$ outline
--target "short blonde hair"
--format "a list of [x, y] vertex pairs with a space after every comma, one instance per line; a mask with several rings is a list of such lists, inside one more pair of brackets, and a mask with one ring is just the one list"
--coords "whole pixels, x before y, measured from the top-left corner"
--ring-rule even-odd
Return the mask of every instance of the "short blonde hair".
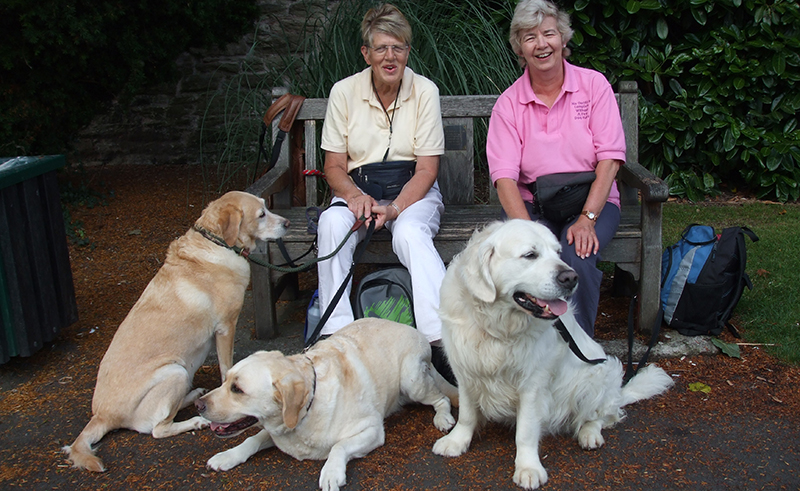
[[[556, 19], [557, 24], [557, 28], [562, 37], [562, 41], [565, 46], [571, 39], [573, 35], [573, 31], [570, 26], [570, 20], [569, 16], [566, 12], [562, 11], [553, 3], [547, 0], [520, 0], [515, 9], [511, 24], [509, 39], [513, 52], [519, 56], [522, 56], [521, 45], [521, 36], [522, 32], [537, 28], [543, 21], [547, 17], [552, 17]], [[569, 56], [570, 52], [569, 48], [564, 48], [564, 57]]]
[[364, 46], [372, 47], [372, 38], [375, 33], [383, 33], [399, 39], [405, 44], [410, 45], [412, 36], [411, 28], [406, 18], [396, 6], [387, 3], [371, 9], [366, 12], [361, 24], [361, 33]]

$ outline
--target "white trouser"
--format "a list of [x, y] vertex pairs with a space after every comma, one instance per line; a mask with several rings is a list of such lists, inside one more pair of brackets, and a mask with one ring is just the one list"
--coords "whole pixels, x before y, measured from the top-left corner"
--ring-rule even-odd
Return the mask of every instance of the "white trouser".
[[[433, 239], [438, 232], [444, 206], [437, 182], [424, 197], [404, 210], [397, 219], [386, 223], [386, 227], [392, 234], [392, 246], [401, 263], [409, 270], [412, 281], [414, 312], [417, 328], [431, 342], [441, 339], [441, 323], [437, 311], [439, 304], [439, 291], [445, 272], [445, 266], [433, 244]], [[366, 227], [362, 226], [349, 239], [335, 257], [318, 263], [319, 296], [321, 312], [325, 312], [330, 302], [348, 274], [356, 246], [365, 237]], [[347, 234], [357, 219], [346, 206], [331, 206], [321, 214], [318, 226], [318, 255], [322, 257], [334, 251]], [[351, 280], [340, 300], [321, 331], [322, 335], [329, 335], [355, 320], [349, 298], [352, 286]], [[378, 203], [385, 206], [392, 200], [383, 200]], [[332, 202], [345, 201], [335, 196]]]

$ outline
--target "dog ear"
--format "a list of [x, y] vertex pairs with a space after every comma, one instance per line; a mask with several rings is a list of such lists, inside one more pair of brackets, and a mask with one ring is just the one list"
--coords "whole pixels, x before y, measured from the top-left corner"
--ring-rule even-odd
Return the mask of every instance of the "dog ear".
[[302, 377], [297, 373], [291, 372], [274, 382], [273, 385], [277, 392], [277, 399], [282, 405], [282, 415], [284, 423], [289, 429], [293, 429], [297, 426], [300, 417], [300, 413], [304, 406], [307, 394], [305, 383]]
[[220, 222], [219, 224], [222, 231], [222, 235], [225, 242], [230, 247], [234, 246], [238, 237], [243, 217], [243, 211], [234, 205], [226, 205], [220, 212]]
[[461, 270], [462, 282], [473, 295], [480, 300], [487, 303], [492, 302], [496, 299], [497, 292], [491, 275], [490, 266], [490, 262], [494, 252], [494, 246], [490, 239], [478, 244], [472, 254], [468, 257], [463, 258], [466, 260], [464, 266]]

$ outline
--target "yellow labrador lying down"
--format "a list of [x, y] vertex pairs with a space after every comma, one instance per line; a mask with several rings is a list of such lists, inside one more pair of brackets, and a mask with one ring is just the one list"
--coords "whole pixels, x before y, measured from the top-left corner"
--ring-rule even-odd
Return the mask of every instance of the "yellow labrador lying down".
[[[531, 221], [511, 220], [492, 224], [475, 233], [463, 252], [450, 263], [441, 288], [440, 314], [443, 321], [443, 343], [450, 363], [459, 383], [459, 417], [456, 427], [433, 446], [433, 453], [453, 457], [465, 453], [479, 424], [486, 420], [516, 423], [516, 453], [514, 481], [521, 488], [536, 489], [549, 479], [539, 457], [539, 441], [543, 434], [566, 432], [573, 434], [583, 449], [597, 449], [605, 443], [600, 430], [614, 425], [624, 417], [623, 406], [664, 393], [672, 384], [672, 379], [659, 367], [650, 365], [642, 369], [623, 387], [623, 366], [618, 359], [605, 356], [603, 348], [582, 330], [572, 314], [572, 306], [563, 300], [574, 292], [578, 281], [577, 274], [560, 259], [560, 244], [545, 226]], [[593, 359], [607, 358], [605, 362], [594, 365], [583, 362], [573, 353], [553, 326], [559, 316], [586, 357]]]
[[100, 365], [92, 405], [93, 417], [73, 444], [62, 448], [74, 466], [97, 472], [105, 471], [102, 461], [95, 456], [91, 447], [112, 429], [127, 428], [161, 438], [205, 427], [210, 423], [199, 416], [180, 422], [173, 422], [176, 413], [204, 393], [204, 389], [191, 390], [193, 376], [208, 354], [215, 339], [222, 380], [232, 363], [235, 328], [250, 278], [250, 267], [247, 260], [230, 248], [250, 249], [259, 240], [278, 239], [289, 225], [288, 220], [268, 212], [263, 199], [241, 192], [230, 192], [208, 205], [191, 230], [170, 244], [164, 263], [119, 327]]
[[319, 478], [319, 487], [325, 491], [336, 490], [346, 482], [346, 464], [350, 459], [362, 457], [384, 443], [383, 419], [406, 402], [413, 401], [433, 406], [435, 410], [434, 425], [441, 431], [448, 431], [456, 423], [451, 413], [451, 398], [455, 401], [457, 390], [443, 379], [431, 364], [431, 349], [424, 336], [409, 326], [379, 319], [367, 318], [358, 320], [317, 344], [307, 352], [287, 357], [277, 351], [255, 353], [232, 367], [223, 385], [198, 399], [195, 404], [202, 416], [212, 421], [211, 428], [220, 438], [234, 436], [256, 423], [263, 429], [236, 447], [217, 454], [208, 461], [208, 467], [222, 472], [244, 462], [260, 450], [275, 446], [297, 459], [327, 459]]

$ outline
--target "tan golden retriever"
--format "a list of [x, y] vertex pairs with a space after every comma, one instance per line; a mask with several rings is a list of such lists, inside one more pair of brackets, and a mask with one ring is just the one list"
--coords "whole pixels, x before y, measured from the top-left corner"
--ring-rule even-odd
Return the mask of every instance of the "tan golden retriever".
[[[435, 443], [433, 453], [453, 457], [465, 453], [478, 426], [485, 420], [516, 424], [516, 452], [514, 482], [520, 487], [534, 489], [544, 484], [548, 477], [539, 457], [539, 441], [544, 434], [566, 432], [573, 434], [583, 449], [597, 449], [605, 443], [600, 430], [621, 421], [624, 416], [623, 406], [665, 392], [673, 381], [661, 368], [651, 365], [639, 370], [629, 383], [623, 386], [623, 367], [618, 359], [606, 356], [602, 347], [585, 333], [574, 319], [571, 306], [565, 301], [575, 290], [578, 280], [576, 273], [560, 259], [560, 244], [545, 226], [531, 221], [512, 220], [493, 224], [475, 233], [463, 252], [451, 261], [441, 288], [440, 314], [443, 321], [443, 341], [446, 353], [459, 384], [459, 421], [451, 432]], [[607, 359], [602, 363], [594, 365], [583, 362], [573, 353], [554, 327], [559, 317], [587, 359]]]
[[229, 372], [225, 384], [196, 400], [195, 405], [202, 416], [212, 421], [211, 428], [219, 437], [236, 436], [250, 426], [257, 424], [262, 430], [236, 447], [217, 454], [208, 461], [208, 467], [218, 471], [228, 470], [244, 462], [258, 451], [274, 446], [297, 459], [327, 459], [319, 478], [319, 487], [326, 491], [337, 490], [346, 483], [346, 465], [349, 460], [362, 457], [384, 443], [384, 418], [406, 402], [413, 401], [433, 406], [435, 410], [434, 424], [441, 432], [450, 429], [455, 421], [451, 413], [451, 399], [456, 404], [457, 391], [432, 367], [430, 345], [420, 332], [406, 325], [375, 318], [366, 318], [355, 321], [319, 343], [307, 352], [287, 357], [277, 351], [255, 353], [236, 364]]
[[119, 327], [100, 364], [92, 405], [92, 418], [72, 445], [62, 448], [74, 466], [97, 472], [105, 471], [102, 461], [93, 454], [92, 446], [111, 430], [125, 428], [161, 438], [209, 426], [208, 421], [198, 416], [181, 422], [172, 421], [177, 412], [195, 401], [205, 390], [191, 388], [194, 374], [205, 359], [215, 341], [222, 380], [232, 364], [235, 328], [250, 278], [250, 266], [247, 260], [231, 248], [253, 249], [257, 240], [275, 239], [284, 235], [289, 221], [268, 211], [263, 199], [243, 192], [229, 192], [207, 206], [193, 228], [170, 244], [164, 263]]

